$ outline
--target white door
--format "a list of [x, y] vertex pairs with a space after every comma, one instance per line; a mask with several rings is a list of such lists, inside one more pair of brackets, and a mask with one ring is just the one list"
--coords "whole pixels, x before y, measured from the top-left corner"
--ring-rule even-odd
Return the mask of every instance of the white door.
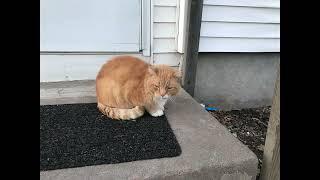
[[141, 0], [41, 0], [40, 13], [40, 51], [43, 52], [138, 52], [141, 48]]

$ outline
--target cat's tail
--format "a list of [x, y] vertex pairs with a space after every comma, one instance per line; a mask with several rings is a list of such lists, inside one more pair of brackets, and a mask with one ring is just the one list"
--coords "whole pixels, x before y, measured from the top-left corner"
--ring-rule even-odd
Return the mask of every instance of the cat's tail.
[[145, 111], [144, 107], [140, 106], [137, 106], [133, 108], [129, 109], [121, 109], [117, 108], [109, 107], [100, 103], [98, 103], [97, 107], [103, 114], [110, 118], [120, 120], [130, 120], [135, 119], [142, 116], [143, 115]]

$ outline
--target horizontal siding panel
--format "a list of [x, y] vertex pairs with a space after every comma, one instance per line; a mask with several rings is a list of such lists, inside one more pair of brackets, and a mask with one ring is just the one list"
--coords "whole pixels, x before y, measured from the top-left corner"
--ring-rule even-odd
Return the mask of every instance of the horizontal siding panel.
[[155, 6], [154, 9], [154, 22], [176, 22], [176, 7], [169, 7]]
[[174, 38], [162, 39], [155, 38], [153, 42], [154, 44], [153, 48], [154, 48], [153, 52], [156, 53], [163, 53], [172, 52], [176, 52], [176, 43]]
[[205, 5], [213, 5], [230, 6], [239, 6], [256, 7], [261, 7], [276, 8], [280, 8], [280, 0], [204, 0], [203, 3]]
[[179, 66], [180, 62], [182, 59], [182, 55], [178, 53], [155, 53], [153, 57], [153, 60], [154, 64], [165, 64], [171, 66]]
[[247, 22], [268, 23], [280, 23], [280, 9], [264, 8], [244, 7], [212, 6], [204, 5], [203, 8], [202, 21], [213, 21], [240, 22]]
[[199, 46], [199, 52], [280, 52], [280, 39], [256, 39], [234, 38], [205, 38], [201, 37], [200, 39]]
[[250, 23], [237, 23], [217, 22], [202, 22], [200, 36], [211, 37], [237, 37], [258, 38], [280, 38], [280, 24], [272, 24]]
[[155, 6], [176, 6], [177, 4], [177, 0], [154, 0], [154, 2], [153, 2]]
[[175, 38], [176, 32], [176, 24], [174, 23], [154, 23], [153, 31], [153, 36], [156, 38]]

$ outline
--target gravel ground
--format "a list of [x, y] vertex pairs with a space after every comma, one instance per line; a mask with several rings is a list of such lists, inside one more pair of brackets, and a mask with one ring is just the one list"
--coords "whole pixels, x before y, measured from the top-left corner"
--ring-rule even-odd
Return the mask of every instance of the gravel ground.
[[271, 107], [267, 105], [267, 107], [254, 108], [228, 111], [210, 111], [211, 114], [222, 124], [227, 127], [229, 131], [243, 143], [249, 147], [257, 156], [259, 160], [259, 170], [261, 169], [261, 165], [263, 157], [263, 152], [266, 135], [269, 118]]

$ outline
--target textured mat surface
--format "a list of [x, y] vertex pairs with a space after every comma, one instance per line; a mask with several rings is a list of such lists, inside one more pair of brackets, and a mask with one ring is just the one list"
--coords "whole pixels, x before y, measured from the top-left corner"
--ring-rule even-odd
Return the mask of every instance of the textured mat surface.
[[147, 113], [142, 117], [134, 121], [118, 121], [107, 118], [98, 111], [95, 103], [93, 104], [48, 105], [44, 106], [40, 106], [40, 171], [57, 169], [78, 167], [94, 165], [119, 163], [140, 160], [178, 156], [182, 152], [173, 132], [169, 125], [165, 116], [154, 118]]

